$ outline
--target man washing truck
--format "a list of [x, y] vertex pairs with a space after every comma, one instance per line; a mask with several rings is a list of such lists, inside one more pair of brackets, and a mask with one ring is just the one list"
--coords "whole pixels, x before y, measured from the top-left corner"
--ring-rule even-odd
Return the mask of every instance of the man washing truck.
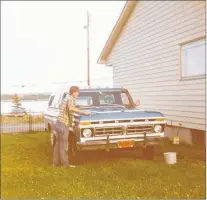
[[60, 106], [60, 110], [58, 118], [56, 124], [54, 124], [55, 128], [54, 129], [56, 132], [56, 141], [53, 154], [53, 166], [57, 166], [59, 164], [59, 160], [61, 165], [71, 167], [76, 167], [73, 165], [69, 165], [70, 158], [68, 158], [68, 141], [69, 127], [72, 127], [72, 123], [73, 113], [83, 114], [85, 115], [89, 115], [92, 113], [87, 111], [86, 111], [76, 108], [76, 103], [75, 99], [79, 96], [79, 88], [76, 86], [72, 86], [69, 91], [69, 95], [66, 96]]

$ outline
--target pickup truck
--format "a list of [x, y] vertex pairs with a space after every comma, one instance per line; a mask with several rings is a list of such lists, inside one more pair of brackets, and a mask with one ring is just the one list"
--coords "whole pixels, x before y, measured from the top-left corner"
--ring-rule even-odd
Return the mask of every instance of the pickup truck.
[[[76, 100], [76, 105], [81, 109], [92, 111], [90, 116], [74, 114], [72, 127], [70, 127], [68, 140], [69, 142], [69, 151], [70, 163], [77, 163], [81, 157], [81, 152], [91, 150], [95, 151], [100, 149], [108, 151], [112, 149], [135, 148], [141, 148], [144, 155], [147, 159], [153, 159], [154, 155], [154, 146], [162, 144], [164, 137], [164, 131], [166, 124], [166, 120], [163, 114], [159, 112], [143, 110], [139, 108], [133, 100], [127, 89], [123, 88], [86, 88], [80, 90], [79, 96]], [[59, 107], [63, 100], [68, 94], [68, 88], [64, 89], [61, 89], [57, 91], [50, 96], [47, 109], [44, 114], [46, 128], [50, 133], [51, 146], [54, 148], [56, 137], [56, 133], [54, 130], [54, 123], [57, 119], [59, 112]]]

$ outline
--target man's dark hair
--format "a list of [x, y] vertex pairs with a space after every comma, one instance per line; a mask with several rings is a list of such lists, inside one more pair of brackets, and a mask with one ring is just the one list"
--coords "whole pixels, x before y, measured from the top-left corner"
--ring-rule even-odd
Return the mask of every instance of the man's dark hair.
[[75, 86], [71, 86], [69, 92], [70, 96], [71, 95], [75, 92], [79, 92], [79, 87]]

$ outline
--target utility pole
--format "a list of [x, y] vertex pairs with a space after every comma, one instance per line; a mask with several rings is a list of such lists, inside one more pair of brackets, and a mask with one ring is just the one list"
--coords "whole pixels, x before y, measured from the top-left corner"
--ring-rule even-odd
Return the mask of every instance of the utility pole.
[[89, 49], [90, 51], [89, 44], [89, 12], [87, 9], [87, 25], [83, 27], [85, 28], [83, 29], [87, 29], [87, 81], [89, 87], [90, 85], [90, 53]]

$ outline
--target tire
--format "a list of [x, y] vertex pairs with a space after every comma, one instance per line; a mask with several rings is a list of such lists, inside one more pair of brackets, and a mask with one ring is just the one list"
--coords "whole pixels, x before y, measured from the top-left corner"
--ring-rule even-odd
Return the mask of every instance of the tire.
[[68, 154], [69, 164], [76, 165], [84, 164], [83, 163], [83, 156], [81, 152], [77, 150], [76, 144], [76, 140], [73, 134], [69, 134], [68, 143]]
[[155, 147], [153, 146], [147, 146], [147, 147], [142, 149], [142, 155], [143, 159], [149, 160], [153, 160], [155, 155]]
[[54, 150], [56, 142], [56, 134], [53, 130], [49, 129], [48, 131], [50, 132], [50, 139], [49, 143], [50, 141], [51, 151], [51, 161], [53, 164], [53, 158]]

